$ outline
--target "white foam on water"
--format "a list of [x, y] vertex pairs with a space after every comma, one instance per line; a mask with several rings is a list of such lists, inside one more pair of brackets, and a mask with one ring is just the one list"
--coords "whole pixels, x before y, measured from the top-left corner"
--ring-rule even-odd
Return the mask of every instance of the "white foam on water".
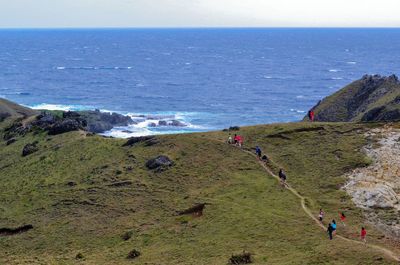
[[347, 63], [347, 64], [354, 65], [355, 65], [358, 63], [354, 61], [350, 61], [348, 62]]
[[329, 69], [329, 72], [340, 72], [343, 70], [337, 69]]
[[40, 103], [42, 104], [32, 105], [34, 106], [29, 106], [30, 108], [38, 110], [54, 110], [69, 111], [73, 111], [88, 110], [93, 109], [92, 107], [80, 105], [70, 105], [56, 104]]
[[291, 112], [301, 113], [305, 113], [305, 111], [301, 110], [294, 109], [290, 109]]
[[335, 80], [343, 80], [343, 78], [341, 77], [333, 77], [330, 79]]

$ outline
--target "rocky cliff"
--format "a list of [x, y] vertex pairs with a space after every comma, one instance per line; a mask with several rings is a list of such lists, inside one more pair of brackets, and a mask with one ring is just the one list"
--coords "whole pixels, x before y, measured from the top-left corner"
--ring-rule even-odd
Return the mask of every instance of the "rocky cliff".
[[[400, 83], [398, 77], [394, 75], [386, 77], [378, 75], [364, 75], [361, 79], [354, 82], [328, 97], [319, 102], [313, 109], [315, 113], [315, 121], [332, 122], [336, 122], [361, 121], [365, 122], [372, 121], [400, 121]], [[305, 120], [309, 119], [306, 116]]]

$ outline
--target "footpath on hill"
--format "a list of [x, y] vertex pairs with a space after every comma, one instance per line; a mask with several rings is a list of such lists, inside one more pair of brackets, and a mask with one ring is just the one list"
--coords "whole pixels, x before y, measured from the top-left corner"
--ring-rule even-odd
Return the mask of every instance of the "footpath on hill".
[[[326, 227], [315, 217], [310, 209], [306, 205], [306, 198], [298, 193], [299, 192], [289, 185], [287, 183], [286, 188], [293, 194], [300, 199], [302, 209], [321, 229], [326, 230]], [[400, 262], [400, 256], [389, 249], [384, 247], [368, 243], [366, 246], [370, 247], [383, 253], [394, 260]], [[258, 160], [257, 156], [251, 151], [247, 149], [241, 148], [236, 148], [252, 156], [257, 159], [259, 165], [270, 175], [279, 181], [280, 181], [279, 177], [263, 162]], [[352, 239], [350, 239], [340, 235], [335, 235], [342, 240], [353, 243], [354, 244], [363, 245], [366, 243]], [[274, 164], [279, 167], [280, 166], [270, 160]], [[266, 154], [269, 158], [268, 154]]]

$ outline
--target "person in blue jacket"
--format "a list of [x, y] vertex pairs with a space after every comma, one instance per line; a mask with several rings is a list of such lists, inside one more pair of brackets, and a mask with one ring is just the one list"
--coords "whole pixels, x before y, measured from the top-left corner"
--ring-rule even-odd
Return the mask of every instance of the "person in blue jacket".
[[261, 160], [262, 152], [259, 146], [256, 146], [256, 147], [255, 151], [257, 156], [259, 160]]
[[331, 224], [333, 231], [333, 235], [336, 235], [336, 231], [337, 227], [335, 219], [334, 221], [333, 219]]

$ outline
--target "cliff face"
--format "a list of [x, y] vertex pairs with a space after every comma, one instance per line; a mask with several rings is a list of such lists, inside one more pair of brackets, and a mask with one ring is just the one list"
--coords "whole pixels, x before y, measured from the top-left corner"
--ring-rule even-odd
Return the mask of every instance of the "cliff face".
[[352, 83], [330, 96], [324, 99], [316, 105], [313, 109], [315, 113], [315, 121], [334, 122], [361, 121], [400, 121], [400, 83], [397, 76], [393, 75], [388, 77], [384, 77], [379, 75], [365, 75], [363, 78]]

